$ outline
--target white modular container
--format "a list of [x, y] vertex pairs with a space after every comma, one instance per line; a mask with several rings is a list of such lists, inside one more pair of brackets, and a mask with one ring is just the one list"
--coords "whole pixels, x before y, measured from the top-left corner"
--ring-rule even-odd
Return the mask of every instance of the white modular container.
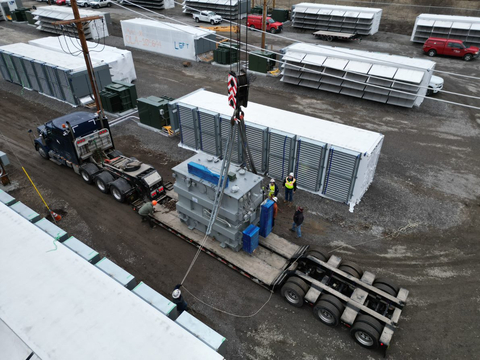
[[[132, 55], [131, 51], [93, 42], [87, 41], [91, 60], [100, 63], [104, 63], [108, 65], [110, 69], [110, 73], [113, 81], [122, 81], [130, 83], [137, 79]], [[81, 46], [77, 38], [65, 36], [47, 37], [28, 41], [29, 44], [42, 48], [63, 53], [71, 54], [77, 58], [80, 53]]]
[[405, 107], [420, 106], [424, 99], [436, 63], [429, 60], [344, 48], [302, 43], [296, 43], [285, 48], [283, 57], [281, 81], [287, 83], [356, 97], [379, 102]]
[[424, 43], [429, 37], [448, 38], [461, 40], [470, 45], [480, 47], [480, 17], [453, 16], [449, 15], [420, 14], [416, 19], [413, 31], [411, 37], [411, 42]]
[[[384, 135], [374, 132], [270, 107], [249, 101], [248, 107], [244, 109], [249, 146], [255, 150], [254, 159], [267, 159], [264, 171], [270, 176], [283, 181], [289, 172], [294, 172], [297, 179], [298, 187], [321, 196], [349, 204], [351, 212], [361, 199], [373, 180], [383, 141]], [[225, 138], [223, 134], [228, 133], [232, 109], [227, 102], [227, 96], [200, 89], [171, 103], [173, 115], [179, 123], [181, 134], [181, 146], [215, 155], [225, 152]], [[232, 162], [237, 163], [242, 162], [233, 153]]]
[[197, 55], [216, 49], [216, 36], [214, 31], [187, 26], [144, 19], [121, 20], [122, 32], [125, 46], [189, 60], [197, 61]]
[[[42, 6], [32, 12], [36, 21], [37, 29], [42, 31], [65, 35], [71, 35], [78, 38], [77, 30], [75, 26], [67, 26], [61, 27], [53, 24], [54, 22], [75, 19], [71, 7], [51, 6]], [[106, 20], [105, 13], [98, 11], [79, 9], [79, 13], [81, 17], [100, 16], [101, 18], [84, 23], [84, 31], [87, 39], [99, 39], [109, 36]]]
[[[8, 343], [9, 349], [0, 348], [0, 358], [13, 359], [1, 355], [10, 354], [13, 346], [20, 347], [21, 341], [26, 344], [19, 349], [26, 352], [30, 348], [41, 360], [64, 360], [107, 359], [123, 360], [142, 359], [161, 359], [222, 360], [223, 356], [139, 297], [119, 284], [112, 278], [60, 243], [53, 244], [53, 238], [5, 205], [0, 202], [0, 227], [2, 231], [0, 238], [0, 273], [15, 276], [2, 276], [0, 291], [0, 320], [19, 337], [14, 344]], [[0, 323], [0, 336], [6, 335]], [[16, 351], [18, 358], [22, 352]]]
[[382, 14], [382, 9], [377, 8], [357, 7], [308, 3], [300, 3], [292, 6], [292, 26], [296, 28], [337, 32], [364, 35], [372, 35], [378, 32]]

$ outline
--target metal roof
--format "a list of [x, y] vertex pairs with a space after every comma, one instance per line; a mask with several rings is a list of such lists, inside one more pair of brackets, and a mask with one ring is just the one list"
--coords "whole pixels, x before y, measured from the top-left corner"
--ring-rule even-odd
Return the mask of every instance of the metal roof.
[[143, 19], [135, 18], [137, 19], [122, 20], [121, 23], [129, 23], [141, 26], [156, 28], [160, 31], [163, 29], [167, 29], [174, 32], [176, 31], [191, 34], [200, 37], [211, 35], [216, 33], [215, 32], [207, 29], [203, 29], [196, 27], [181, 25], [174, 23], [170, 23], [158, 21]]
[[[371, 153], [375, 147], [383, 138], [382, 134], [317, 118], [259, 104], [249, 101], [248, 107], [244, 109], [246, 123], [247, 122], [265, 126], [291, 134], [295, 134], [305, 138], [322, 142], [363, 153]], [[196, 91], [174, 101], [176, 102], [208, 110], [231, 117], [232, 109], [227, 102], [227, 95], [222, 95], [202, 89]], [[298, 125], [292, 127], [292, 123]]]
[[449, 15], [426, 14], [425, 14], [421, 14], [416, 18], [418, 19], [427, 20], [425, 19], [432, 20], [449, 21], [454, 22], [454, 21], [470, 23], [480, 23], [480, 17], [457, 16]]
[[338, 5], [331, 5], [311, 3], [300, 3], [294, 5], [293, 11], [297, 11], [297, 9], [305, 8], [320, 9], [324, 10], [341, 11], [343, 10], [343, 13], [347, 12], [374, 13], [378, 12], [382, 12], [382, 9], [378, 8], [362, 7], [342, 6]]
[[53, 242], [53, 238], [0, 202], [0, 226], [2, 233], [0, 240], [0, 319], [30, 348], [43, 360], [80, 360], [91, 359], [114, 360], [150, 359], [224, 359], [221, 355], [150, 305], [62, 244]]

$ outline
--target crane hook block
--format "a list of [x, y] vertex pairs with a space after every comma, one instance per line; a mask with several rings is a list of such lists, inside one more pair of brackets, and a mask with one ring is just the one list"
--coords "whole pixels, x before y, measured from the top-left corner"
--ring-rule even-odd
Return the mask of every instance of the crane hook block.
[[237, 76], [235, 72], [231, 71], [228, 76], [228, 102], [231, 107], [238, 110], [241, 106], [247, 107], [248, 99], [249, 82], [248, 81], [247, 75], [244, 70], [241, 70], [240, 74]]

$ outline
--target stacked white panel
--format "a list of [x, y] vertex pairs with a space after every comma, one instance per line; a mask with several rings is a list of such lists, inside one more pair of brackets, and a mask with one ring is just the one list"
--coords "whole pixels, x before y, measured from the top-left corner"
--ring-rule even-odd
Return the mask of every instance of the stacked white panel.
[[132, 4], [152, 9], [158, 9], [158, 10], [174, 8], [175, 4], [174, 0], [131, 0], [129, 1], [133, 4], [125, 3], [127, 5], [132, 5]]
[[245, 18], [250, 7], [250, 0], [185, 0], [183, 3], [183, 12], [188, 14], [192, 14], [200, 12], [205, 10], [212, 11], [219, 15], [223, 18], [232, 20]]
[[[74, 19], [73, 11], [70, 7], [50, 6], [36, 8], [32, 13], [36, 21], [37, 29], [42, 31], [71, 36], [78, 37], [76, 26], [62, 26], [54, 25], [54, 22]], [[109, 36], [105, 17], [105, 13], [99, 11], [85, 10], [81, 9], [79, 12], [81, 17], [100, 16], [103, 18], [90, 21], [84, 23], [84, 29], [85, 35], [88, 40], [92, 39], [94, 40], [103, 38]]]
[[301, 43], [296, 43], [286, 48], [283, 58], [282, 81], [288, 83], [365, 99], [405, 107], [421, 106], [435, 65], [433, 61], [386, 54], [326, 46]]
[[[88, 46], [91, 59], [99, 63], [105, 63], [109, 65], [112, 78], [113, 81], [122, 81], [130, 83], [136, 79], [136, 74], [134, 66], [132, 54], [130, 51], [94, 42], [87, 41]], [[60, 37], [47, 37], [28, 41], [30, 45], [38, 46], [38, 47], [63, 53], [71, 54], [77, 58], [81, 51], [81, 45], [78, 39], [61, 35]]]
[[372, 35], [378, 32], [382, 14], [382, 9], [375, 8], [329, 5], [310, 3], [300, 3], [292, 7], [292, 26], [296, 28], [305, 29], [329, 31], [363, 35]]
[[430, 37], [447, 38], [461, 40], [470, 45], [480, 47], [480, 17], [472, 17], [428, 14], [421, 14], [416, 19], [411, 38], [411, 42], [423, 43]]

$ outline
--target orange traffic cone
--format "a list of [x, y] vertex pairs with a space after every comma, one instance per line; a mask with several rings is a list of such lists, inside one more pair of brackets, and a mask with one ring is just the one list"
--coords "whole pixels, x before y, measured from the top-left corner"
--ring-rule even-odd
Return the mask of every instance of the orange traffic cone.
[[53, 211], [50, 211], [52, 216], [55, 220], [55, 221], [59, 221], [63, 218], [61, 216]]

